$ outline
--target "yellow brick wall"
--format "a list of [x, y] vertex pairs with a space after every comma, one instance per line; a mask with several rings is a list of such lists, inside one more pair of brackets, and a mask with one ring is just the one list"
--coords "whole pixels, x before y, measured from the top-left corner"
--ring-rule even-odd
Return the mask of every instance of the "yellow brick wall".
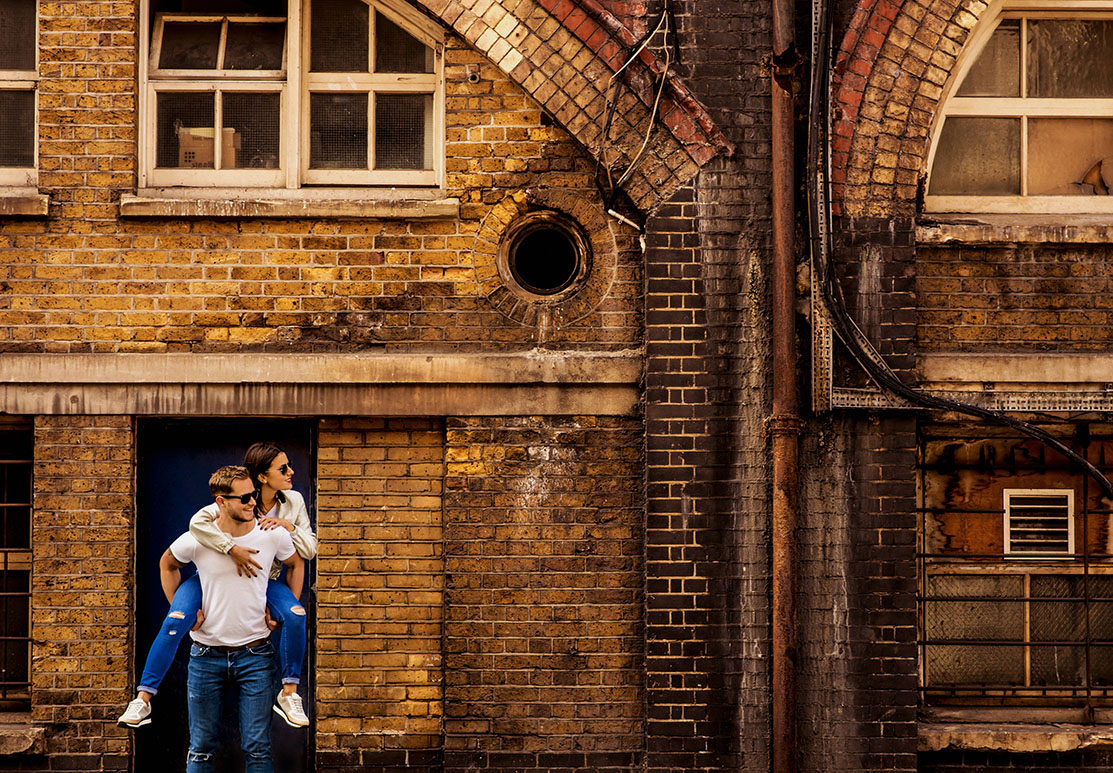
[[126, 770], [131, 739], [114, 724], [120, 707], [130, 699], [131, 677], [134, 542], [133, 427], [131, 418], [118, 416], [38, 417], [35, 424], [33, 519], [32, 638], [32, 720], [50, 728], [43, 750], [50, 756], [49, 770]]
[[[546, 330], [511, 319], [489, 302], [471, 257], [482, 223], [499, 203], [530, 188], [570, 189], [602, 216], [591, 157], [530, 98], [481, 55], [450, 35], [445, 50], [447, 195], [461, 200], [460, 217], [438, 220], [293, 218], [229, 220], [119, 217], [120, 195], [135, 193], [137, 156], [136, 5], [107, 3], [41, 4], [40, 190], [51, 197], [49, 218], [0, 220], [0, 351], [36, 352], [317, 351], [424, 348], [485, 349], [547, 343], [622, 349], [638, 343], [639, 252], [627, 242], [608, 304]], [[478, 82], [468, 83], [468, 71], [478, 74]]]
[[361, 762], [360, 754], [394, 750], [439, 748], [443, 710], [441, 649], [443, 594], [442, 516], [443, 428], [437, 419], [323, 419], [318, 438], [318, 532], [320, 543], [317, 571], [317, 749], [321, 764], [352, 765]]

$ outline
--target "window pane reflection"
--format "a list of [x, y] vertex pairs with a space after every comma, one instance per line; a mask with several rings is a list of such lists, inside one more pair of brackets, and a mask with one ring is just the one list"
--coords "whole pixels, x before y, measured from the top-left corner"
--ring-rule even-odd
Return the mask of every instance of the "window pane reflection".
[[33, 91], [0, 91], [0, 167], [31, 167], [34, 163], [34, 145], [35, 141], [34, 118], [35, 95]]
[[285, 38], [285, 24], [278, 22], [273, 23], [229, 23], [228, 27], [224, 68], [235, 70], [282, 70], [283, 54]]
[[362, 0], [312, 0], [310, 29], [310, 68], [312, 72], [367, 72], [369, 67], [369, 6]]
[[937, 147], [929, 191], [931, 195], [1020, 195], [1020, 119], [949, 117], [943, 126]]
[[1020, 20], [1010, 19], [1002, 21], [973, 65], [968, 72], [957, 92], [957, 96], [1020, 96], [1020, 65], [1019, 46]]
[[1028, 124], [1029, 149], [1028, 160], [1028, 195], [1106, 195], [1113, 180], [1113, 119], [1048, 119], [1030, 118]]
[[379, 94], [376, 98], [375, 139], [375, 166], [379, 169], [432, 169], [432, 95], [420, 94]]
[[375, 71], [385, 73], [433, 73], [433, 50], [381, 14], [376, 13], [375, 62]]
[[222, 168], [279, 168], [280, 94], [274, 93], [225, 92], [223, 96], [223, 125]]
[[163, 27], [163, 33], [159, 58], [159, 67], [163, 69], [217, 69], [219, 65], [218, 60], [221, 26], [221, 22], [166, 22]]
[[1028, 96], [1033, 97], [1113, 97], [1113, 20], [1060, 20], [1028, 19]]
[[37, 3], [33, 0], [0, 0], [0, 70], [22, 70], [27, 71], [35, 69], [35, 45], [36, 41], [35, 26], [36, 9]]

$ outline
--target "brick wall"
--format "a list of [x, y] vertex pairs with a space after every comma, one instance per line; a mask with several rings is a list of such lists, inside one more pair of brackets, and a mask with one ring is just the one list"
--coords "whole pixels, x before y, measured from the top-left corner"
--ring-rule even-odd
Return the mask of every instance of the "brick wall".
[[49, 759], [0, 759], [0, 767], [13, 762], [20, 770], [128, 770], [131, 738], [114, 723], [120, 707], [130, 699], [131, 620], [133, 603], [134, 501], [133, 428], [131, 417], [38, 417], [35, 424], [32, 609], [32, 721], [48, 727], [44, 751]]
[[642, 745], [641, 632], [641, 473], [640, 424], [636, 419], [580, 417], [448, 419], [446, 445], [445, 537], [446, 571], [445, 668], [445, 770], [625, 770], [639, 765]]
[[917, 329], [917, 343], [923, 351], [976, 351], [986, 349], [998, 351], [1106, 351], [1113, 340], [1113, 309], [1107, 291], [1107, 279], [1113, 266], [1113, 257], [1106, 248], [1085, 246], [1003, 245], [999, 247], [918, 247], [916, 263], [916, 288], [920, 323]]
[[347, 419], [323, 419], [318, 436], [318, 534], [320, 541], [317, 584], [316, 737], [318, 773], [339, 773], [389, 768], [416, 771], [437, 769], [440, 757], [442, 710], [441, 638], [442, 634], [443, 572], [441, 507], [444, 448], [441, 421], [428, 419]]
[[596, 261], [608, 269], [609, 305], [544, 325], [524, 324], [490, 303], [473, 259], [482, 223], [500, 202], [533, 186], [574, 191], [579, 202], [602, 218], [592, 158], [531, 99], [484, 57], [450, 35], [445, 51], [447, 195], [461, 200], [460, 217], [438, 220], [240, 219], [235, 221], [119, 218], [118, 201], [136, 185], [135, 7], [92, 3], [87, 17], [77, 17], [61, 6], [44, 5], [40, 188], [52, 198], [49, 220], [6, 219], [0, 226], [0, 352], [338, 351], [446, 347], [472, 350], [547, 344], [571, 347], [622, 349], [638, 344], [638, 253], [627, 246]]

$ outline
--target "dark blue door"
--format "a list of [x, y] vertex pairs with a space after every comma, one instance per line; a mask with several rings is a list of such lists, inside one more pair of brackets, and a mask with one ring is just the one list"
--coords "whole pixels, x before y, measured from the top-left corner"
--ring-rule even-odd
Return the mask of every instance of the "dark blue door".
[[[256, 441], [273, 441], [287, 452], [295, 471], [294, 487], [304, 495], [311, 519], [315, 524], [313, 493], [314, 421], [292, 419], [139, 419], [137, 442], [136, 684], [150, 645], [169, 607], [159, 583], [158, 560], [171, 542], [188, 529], [189, 518], [212, 499], [207, 488], [210, 474], [221, 465], [240, 464], [246, 448]], [[135, 731], [135, 771], [184, 772], [189, 740], [185, 689], [189, 647], [180, 646], [176, 659], [153, 702], [152, 723]], [[297, 773], [310, 769], [311, 731], [290, 728], [274, 714], [272, 733], [276, 773]], [[226, 700], [222, 732], [223, 746], [216, 765], [218, 773], [239, 773], [243, 769], [235, 707]], [[313, 721], [312, 636], [315, 615], [311, 591], [314, 565], [311, 561], [302, 600], [309, 614], [310, 645], [299, 691], [305, 701], [306, 711]]]

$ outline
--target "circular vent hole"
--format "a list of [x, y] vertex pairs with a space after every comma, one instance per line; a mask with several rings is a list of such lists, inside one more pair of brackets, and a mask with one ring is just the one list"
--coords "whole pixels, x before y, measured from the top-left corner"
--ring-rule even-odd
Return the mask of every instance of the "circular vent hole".
[[550, 296], [558, 294], [570, 287], [584, 272], [585, 255], [584, 242], [577, 230], [552, 213], [534, 213], [522, 222], [518, 228], [512, 230], [506, 255], [506, 264], [515, 282], [524, 290], [535, 295]]

